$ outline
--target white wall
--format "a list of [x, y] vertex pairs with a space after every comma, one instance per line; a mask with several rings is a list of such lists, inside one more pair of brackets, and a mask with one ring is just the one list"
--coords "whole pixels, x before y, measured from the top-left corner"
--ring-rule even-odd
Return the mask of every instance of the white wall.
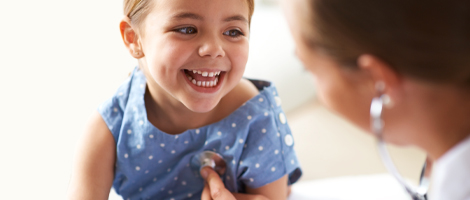
[[[121, 42], [118, 25], [121, 18], [122, 0], [83, 0], [79, 1], [61, 0], [32, 0], [14, 1], [1, 0], [0, 5], [0, 124], [0, 178], [1, 194], [3, 199], [64, 199], [71, 171], [72, 159], [75, 144], [89, 115], [99, 104], [109, 97], [127, 76], [135, 64], [134, 60], [129, 56]], [[268, 8], [255, 14], [253, 21], [250, 58], [246, 76], [272, 79], [277, 85], [285, 107], [290, 109], [303, 102], [314, 94], [304, 92], [310, 82], [293, 55], [293, 46], [284, 22], [278, 10]]]

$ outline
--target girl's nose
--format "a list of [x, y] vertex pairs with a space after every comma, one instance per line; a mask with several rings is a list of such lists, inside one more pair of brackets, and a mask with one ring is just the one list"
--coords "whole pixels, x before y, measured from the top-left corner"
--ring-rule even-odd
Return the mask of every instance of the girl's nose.
[[208, 36], [203, 42], [199, 49], [199, 55], [202, 57], [210, 57], [212, 58], [223, 57], [225, 56], [225, 52], [222, 46], [222, 41], [221, 43], [220, 39], [215, 36]]

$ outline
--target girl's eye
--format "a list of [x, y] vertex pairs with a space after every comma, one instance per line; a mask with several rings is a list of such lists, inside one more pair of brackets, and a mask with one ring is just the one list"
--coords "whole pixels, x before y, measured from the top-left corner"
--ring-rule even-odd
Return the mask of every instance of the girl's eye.
[[233, 38], [245, 35], [240, 31], [235, 29], [231, 30], [229, 30], [225, 32], [224, 31], [224, 35], [230, 36], [231, 37], [235, 37]]
[[183, 34], [193, 34], [197, 33], [197, 32], [196, 28], [190, 27], [182, 27], [184, 28], [179, 28], [174, 31], [176, 31]]

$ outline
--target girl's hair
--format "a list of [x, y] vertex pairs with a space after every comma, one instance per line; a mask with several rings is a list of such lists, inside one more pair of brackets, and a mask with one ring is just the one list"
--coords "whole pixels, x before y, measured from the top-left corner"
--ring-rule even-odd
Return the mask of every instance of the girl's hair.
[[315, 48], [323, 51], [344, 66], [356, 68], [358, 56], [365, 53], [374, 55], [385, 61], [397, 72], [409, 77], [437, 83], [449, 83], [470, 88], [470, 0], [429, 0], [425, 1], [419, 0], [303, 0], [308, 2], [306, 15], [308, 24], [304, 24], [303, 38], [311, 48]]
[[[143, 21], [148, 14], [155, 0], [124, 0], [124, 15], [128, 17], [130, 19], [131, 23], [131, 24], [139, 26]], [[254, 0], [247, 0], [248, 5], [249, 9], [249, 22], [251, 22], [251, 18], [253, 14], [254, 10]]]

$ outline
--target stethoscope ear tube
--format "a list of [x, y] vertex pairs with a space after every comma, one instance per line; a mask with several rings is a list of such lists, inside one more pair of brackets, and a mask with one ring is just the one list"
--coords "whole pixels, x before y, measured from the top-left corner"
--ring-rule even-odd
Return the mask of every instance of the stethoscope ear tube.
[[383, 131], [384, 123], [382, 119], [383, 103], [383, 95], [376, 97], [372, 100], [370, 112], [371, 119], [371, 129], [376, 137], [377, 141], [378, 150], [381, 158], [384, 164], [387, 169], [404, 188], [408, 194], [412, 197], [413, 200], [427, 200], [426, 194], [428, 189], [429, 182], [425, 176], [426, 162], [423, 168], [420, 179], [420, 185], [417, 189], [408, 184], [401, 175], [396, 168], [394, 164], [386, 147], [386, 145], [383, 139]]

